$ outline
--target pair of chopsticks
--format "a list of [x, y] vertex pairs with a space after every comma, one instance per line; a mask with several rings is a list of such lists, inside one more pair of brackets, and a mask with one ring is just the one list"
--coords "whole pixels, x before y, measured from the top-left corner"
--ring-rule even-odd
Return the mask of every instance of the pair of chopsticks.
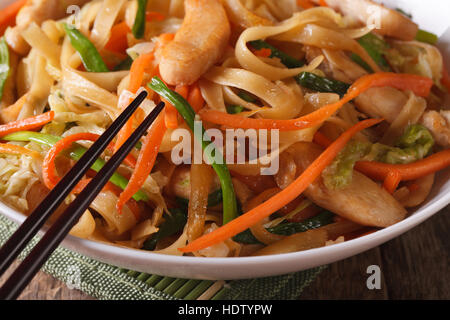
[[[0, 299], [5, 300], [16, 299], [23, 290], [32, 279], [52, 253], [56, 249], [92, 202], [106, 184], [125, 158], [161, 112], [165, 103], [160, 103], [155, 108], [144, 120], [128, 139], [103, 167], [56, 221], [52, 225], [43, 236], [30, 253], [11, 275], [0, 289]], [[83, 156], [61, 180], [56, 186], [29, 216], [5, 244], [0, 248], [0, 277], [9, 268], [14, 260], [43, 226], [48, 219], [70, 193], [97, 159], [104, 151], [109, 144], [147, 96], [145, 90], [135, 98], [113, 123], [86, 152]]]

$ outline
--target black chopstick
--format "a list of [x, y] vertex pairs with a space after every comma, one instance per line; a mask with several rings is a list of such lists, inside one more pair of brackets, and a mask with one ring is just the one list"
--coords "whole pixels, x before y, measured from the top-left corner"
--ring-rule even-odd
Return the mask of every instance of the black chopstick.
[[0, 248], [0, 276], [2, 276], [12, 263], [33, 237], [42, 227], [51, 215], [59, 206], [69, 194], [79, 181], [90, 168], [97, 158], [101, 155], [108, 145], [147, 96], [147, 92], [141, 92], [120, 115], [64, 177], [61, 180], [57, 187], [55, 187], [28, 217], [4, 245]]
[[160, 103], [155, 108], [144, 120], [128, 139], [103, 167], [56, 221], [52, 225], [33, 249], [30, 253], [8, 279], [0, 290], [0, 299], [15, 299], [32, 279], [55, 249], [66, 236], [108, 181], [122, 162], [163, 109], [165, 103]]

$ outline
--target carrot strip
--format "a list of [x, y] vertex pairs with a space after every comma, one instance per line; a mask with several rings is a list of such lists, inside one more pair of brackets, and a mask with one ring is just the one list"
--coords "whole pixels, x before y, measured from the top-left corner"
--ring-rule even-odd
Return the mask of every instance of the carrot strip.
[[448, 149], [434, 154], [424, 159], [408, 164], [390, 164], [368, 161], [360, 161], [355, 164], [355, 169], [376, 180], [384, 180], [391, 171], [398, 171], [402, 181], [416, 180], [417, 179], [444, 169], [450, 166], [450, 149]]
[[[178, 112], [175, 107], [166, 100], [164, 99], [160, 99], [166, 104], [165, 107], [165, 123], [166, 127], [172, 129], [176, 129], [178, 126]], [[180, 94], [183, 98], [187, 99], [189, 88], [187, 85], [182, 85], [176, 87], [175, 91]]]
[[328, 5], [326, 1], [327, 0], [319, 0], [319, 5], [324, 7], [328, 7]]
[[[100, 136], [96, 134], [88, 133], [79, 133], [64, 138], [56, 143], [49, 151], [44, 159], [43, 164], [43, 175], [44, 183], [50, 190], [58, 183], [60, 179], [56, 175], [54, 162], [58, 154], [63, 150], [71, 146], [72, 143], [77, 141], [82, 140], [96, 141]], [[128, 156], [124, 159], [124, 163], [129, 166], [134, 168], [136, 165], [136, 159], [131, 155], [126, 155]], [[74, 193], [79, 193], [79, 191], [83, 189], [81, 180], [78, 187], [73, 190]], [[114, 147], [112, 143], [107, 147], [109, 151], [113, 151]]]
[[314, 136], [313, 141], [315, 143], [323, 147], [323, 148], [327, 148], [328, 146], [332, 144], [332, 141], [322, 133], [319, 131], [317, 131]]
[[149, 130], [144, 140], [141, 151], [137, 160], [136, 167], [125, 190], [121, 193], [117, 205], [118, 212], [122, 212], [123, 205], [138, 191], [145, 182], [153, 167], [157, 157], [162, 140], [166, 131], [164, 115], [160, 115], [155, 121]]
[[261, 48], [263, 49], [256, 50], [253, 52], [256, 56], [266, 58], [270, 57], [272, 55], [272, 51], [268, 48]]
[[316, 6], [310, 1], [312, 0], [297, 0], [297, 5], [303, 7], [301, 8], [308, 9], [313, 8]]
[[[148, 67], [154, 59], [154, 53], [141, 54], [136, 60], [134, 60], [130, 70], [130, 78], [128, 88], [129, 92], [136, 93], [141, 86], [143, 81], [145, 72]], [[132, 116], [122, 128], [118, 133], [116, 142], [115, 147], [115, 153], [131, 135], [133, 131], [134, 116]]]
[[370, 119], [358, 123], [346, 131], [323, 152], [297, 179], [286, 188], [268, 200], [244, 214], [221, 227], [197, 239], [179, 250], [183, 252], [191, 252], [200, 250], [221, 242], [243, 231], [257, 223], [283, 207], [295, 199], [312, 183], [319, 177], [322, 172], [333, 160], [355, 134], [362, 130], [379, 123], [381, 119]]
[[42, 171], [43, 179], [44, 183], [48, 189], [52, 189], [56, 186], [60, 179], [56, 174], [55, 160], [58, 154], [72, 145], [72, 143], [77, 141], [82, 140], [96, 141], [99, 136], [95, 134], [89, 133], [78, 133], [66, 137], [60, 140], [56, 143], [53, 146], [48, 152], [44, 159], [42, 167]]
[[230, 114], [214, 110], [209, 110], [203, 109], [199, 111], [200, 118], [205, 121], [226, 126], [231, 128], [254, 129], [277, 129], [281, 131], [290, 131], [309, 128], [320, 124], [330, 117], [344, 105], [371, 88], [388, 86], [403, 90], [411, 90], [417, 95], [423, 97], [428, 96], [433, 85], [432, 79], [415, 75], [381, 72], [364, 76], [358, 79], [349, 89], [342, 99], [335, 103], [327, 105], [305, 116], [299, 118], [287, 120], [259, 119], [249, 118], [245, 118], [239, 115]]
[[13, 121], [18, 118], [19, 114], [27, 100], [28, 94], [26, 93], [21, 97], [13, 104], [1, 110], [0, 111], [0, 115], [1, 121], [5, 122], [5, 123]]
[[391, 170], [393, 171], [389, 171], [384, 181], [383, 187], [391, 194], [393, 194], [401, 181], [401, 174], [396, 170]]
[[152, 11], [148, 11], [147, 13], [146, 11], [146, 20], [147, 22], [156, 21], [161, 21], [165, 20], [166, 16], [164, 14], [157, 12]]
[[105, 49], [114, 52], [121, 53], [125, 53], [125, 52], [128, 47], [128, 43], [127, 34], [131, 32], [131, 28], [127, 25], [125, 21], [115, 25], [111, 28], [111, 34], [110, 38], [108, 42], [105, 46]]
[[40, 158], [40, 154], [38, 152], [19, 146], [10, 144], [0, 143], [0, 153], [10, 154], [15, 155], [26, 155], [35, 158]]
[[4, 34], [5, 30], [10, 26], [13, 26], [15, 23], [16, 17], [21, 8], [26, 4], [27, 0], [20, 0], [14, 2], [8, 6], [3, 9], [0, 10], [0, 36]]
[[188, 102], [191, 106], [195, 112], [197, 112], [204, 107], [205, 104], [205, 100], [204, 100], [199, 86], [198, 83], [194, 83], [196, 84], [191, 85], [188, 98], [187, 99]]
[[21, 120], [14, 121], [0, 126], [0, 137], [7, 135], [14, 132], [21, 131], [27, 131], [39, 128], [52, 121], [55, 115], [54, 111], [51, 111], [35, 116]]
[[[139, 56], [133, 63], [130, 70], [130, 81], [128, 86], [128, 90], [133, 93], [136, 93], [141, 86], [143, 81], [145, 72], [148, 71], [149, 67], [154, 59], [155, 58], [154, 53], [155, 50], [166, 45], [168, 43], [174, 39], [175, 35], [171, 33], [166, 33], [159, 36], [159, 41], [154, 50], [154, 51], [146, 54]], [[122, 128], [118, 135], [115, 147], [116, 152], [124, 142], [131, 136], [133, 129], [133, 122], [135, 118], [133, 115]], [[158, 70], [151, 70], [152, 73], [156, 73]]]

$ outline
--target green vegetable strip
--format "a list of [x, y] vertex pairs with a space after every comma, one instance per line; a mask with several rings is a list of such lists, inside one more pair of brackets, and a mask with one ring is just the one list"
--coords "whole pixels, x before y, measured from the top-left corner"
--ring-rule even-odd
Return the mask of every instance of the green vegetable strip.
[[309, 72], [304, 72], [295, 77], [296, 81], [302, 86], [309, 89], [316, 91], [323, 92], [336, 93], [341, 96], [345, 95], [350, 86], [349, 84], [336, 80], [334, 80], [319, 76]]
[[250, 45], [257, 50], [264, 49], [270, 49], [271, 53], [270, 58], [278, 58], [286, 67], [291, 68], [296, 68], [304, 66], [304, 62], [292, 57], [266, 42], [262, 40], [257, 40], [249, 42]]
[[415, 40], [426, 43], [434, 45], [438, 42], [438, 36], [434, 34], [424, 30], [419, 29], [417, 34], [416, 35]]
[[[375, 35], [370, 33], [358, 39], [359, 44], [363, 47], [378, 66], [384, 71], [388, 72], [392, 71], [388, 63], [384, 57], [384, 52], [390, 48], [389, 44], [382, 39]], [[373, 71], [368, 64], [364, 61], [356, 54], [352, 54], [351, 58], [357, 63], [370, 72], [374, 72]]]
[[243, 106], [239, 105], [230, 105], [226, 107], [228, 113], [231, 114], [238, 114], [242, 112], [243, 112], [244, 108]]
[[145, 241], [142, 249], [151, 251], [154, 250], [158, 241], [164, 238], [180, 232], [184, 227], [187, 222], [187, 213], [186, 213], [180, 209], [170, 209], [171, 215], [166, 216], [165, 220], [160, 226], [158, 231]]
[[[289, 236], [298, 233], [307, 231], [313, 229], [319, 228], [329, 224], [333, 223], [334, 214], [328, 211], [324, 211], [311, 218], [305, 220], [301, 222], [293, 222], [283, 223], [271, 228], [267, 228], [268, 231], [275, 234]], [[232, 238], [238, 242], [248, 244], [258, 244], [260, 243], [253, 235], [249, 229]]]
[[0, 40], [0, 102], [2, 99], [4, 87], [4, 86], [8, 78], [10, 71], [10, 62], [9, 51], [8, 46], [4, 37], [3, 36]]
[[[46, 146], [51, 147], [63, 138], [42, 133], [23, 131], [14, 133], [1, 138], [4, 140], [9, 141], [18, 141], [27, 142], [32, 141]], [[117, 173], [114, 173], [110, 179], [110, 182], [122, 189], [125, 189], [129, 181], [124, 177]], [[74, 160], [78, 161], [87, 150], [80, 146], [78, 146], [71, 150], [70, 151], [70, 157]], [[98, 173], [106, 163], [103, 159], [97, 159], [90, 169], [92, 169]], [[132, 197], [137, 201], [149, 201], [148, 196], [144, 192], [140, 190]]]
[[240, 90], [237, 95], [242, 99], [247, 102], [254, 103], [255, 103], [259, 100], [258, 99], [249, 93], [243, 90]]
[[133, 60], [130, 56], [126, 56], [128, 57], [126, 58], [119, 63], [119, 64], [114, 67], [113, 71], [117, 71], [130, 70], [131, 66], [133, 62]]
[[[232, 182], [230, 173], [222, 157], [222, 164], [216, 163], [213, 155], [206, 155], [210, 157], [209, 161], [217, 174], [220, 180], [223, 198], [223, 224], [226, 224], [237, 217], [237, 204], [234, 189]], [[192, 131], [192, 132], [196, 133], [194, 129], [195, 117], [196, 115], [194, 111], [187, 101], [179, 94], [169, 89], [158, 77], [154, 77], [149, 85], [149, 87], [163, 97], [173, 105], [184, 119]], [[197, 133], [196, 138], [202, 145], [203, 149], [207, 148], [212, 142], [203, 141], [203, 138], [205, 131], [203, 127], [201, 129], [201, 133]], [[218, 152], [215, 148], [216, 154]]]
[[96, 48], [90, 40], [82, 34], [79, 30], [64, 23], [63, 25], [66, 33], [70, 40], [71, 44], [76, 51], [80, 54], [83, 64], [85, 68], [88, 72], [110, 72]]
[[143, 38], [145, 32], [146, 14], [147, 0], [138, 0], [138, 7], [136, 15], [134, 24], [132, 28], [132, 32], [135, 38], [139, 39]]

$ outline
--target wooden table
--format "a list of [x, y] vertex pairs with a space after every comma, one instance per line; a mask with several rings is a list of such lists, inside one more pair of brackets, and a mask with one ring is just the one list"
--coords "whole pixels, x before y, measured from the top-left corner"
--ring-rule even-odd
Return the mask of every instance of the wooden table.
[[[449, 263], [450, 243], [448, 233], [450, 229], [450, 206], [424, 223], [405, 234], [379, 247], [342, 261], [331, 264], [302, 294], [298, 299], [450, 299], [450, 274]], [[43, 273], [39, 273], [33, 281], [22, 294], [20, 299], [94, 299], [79, 291], [68, 289], [65, 284]], [[381, 290], [368, 290], [366, 283], [367, 279], [370, 275], [366, 273], [369, 265], [379, 265], [382, 275]]]

